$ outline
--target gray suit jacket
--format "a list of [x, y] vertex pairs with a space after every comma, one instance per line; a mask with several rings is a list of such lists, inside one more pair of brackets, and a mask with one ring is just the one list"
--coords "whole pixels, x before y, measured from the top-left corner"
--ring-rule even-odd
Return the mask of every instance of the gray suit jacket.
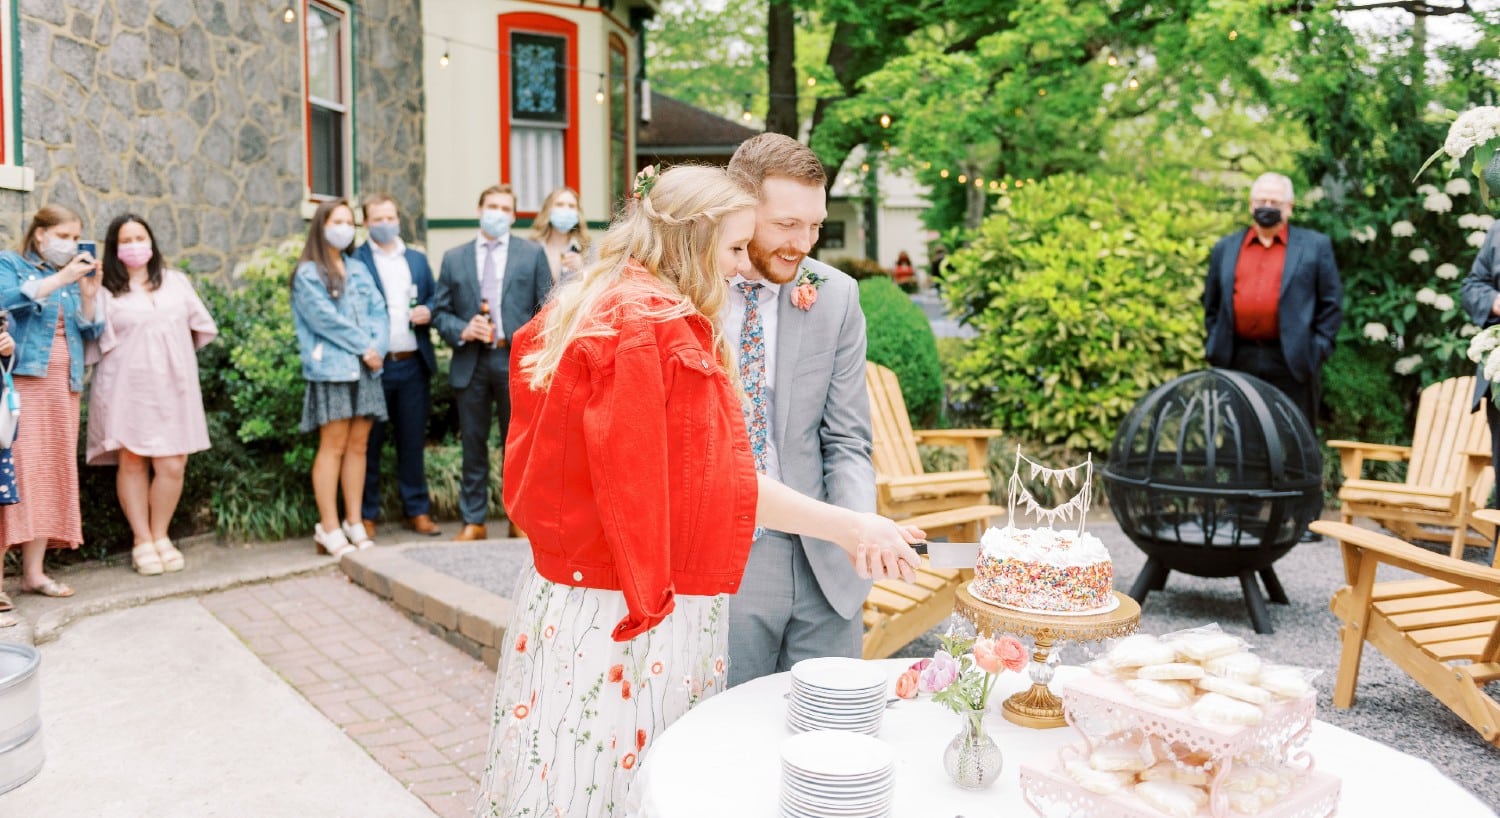
[[[1461, 286], [1461, 298], [1463, 307], [1475, 324], [1485, 328], [1500, 322], [1500, 318], [1493, 314], [1492, 309], [1496, 298], [1500, 293], [1500, 221], [1496, 221], [1489, 230], [1470, 270]], [[1471, 410], [1478, 410], [1490, 389], [1490, 383], [1483, 375], [1483, 362], [1477, 365], [1475, 389], [1472, 398]]]
[[[444, 253], [433, 301], [433, 325], [439, 334], [454, 350], [450, 368], [450, 385], [456, 389], [465, 388], [470, 382], [483, 345], [464, 341], [460, 337], [467, 324], [479, 312], [480, 300], [476, 246], [471, 240]], [[507, 259], [501, 286], [500, 325], [507, 341], [538, 312], [550, 293], [552, 282], [551, 270], [543, 249], [534, 242], [512, 235], [508, 240]]]
[[[865, 380], [866, 328], [855, 281], [842, 272], [809, 258], [804, 264], [828, 280], [820, 287], [815, 304], [806, 312], [791, 304], [792, 285], [782, 286], [779, 297], [773, 430], [783, 483], [801, 493], [852, 510], [873, 512], [876, 506], [871, 423]], [[872, 582], [857, 577], [844, 551], [831, 542], [800, 537], [820, 587], [835, 611], [849, 619], [858, 615]], [[738, 593], [754, 595], [757, 589], [745, 585]]]

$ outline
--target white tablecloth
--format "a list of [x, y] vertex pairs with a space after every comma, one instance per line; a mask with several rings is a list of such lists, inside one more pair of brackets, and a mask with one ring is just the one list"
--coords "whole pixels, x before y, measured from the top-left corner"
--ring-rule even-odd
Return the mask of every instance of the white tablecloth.
[[[654, 742], [637, 784], [645, 818], [773, 817], [777, 816], [781, 781], [779, 745], [793, 734], [785, 723], [789, 674], [778, 674], [750, 682], [710, 698], [674, 724]], [[1017, 773], [1022, 763], [1051, 768], [1059, 748], [1080, 738], [1074, 729], [1031, 730], [1011, 724], [998, 714], [998, 702], [1030, 685], [1025, 674], [1004, 674], [994, 690], [987, 726], [1004, 754], [1003, 778], [986, 791], [968, 793], [950, 782], [942, 768], [942, 751], [960, 728], [959, 717], [927, 699], [899, 702], [887, 710], [878, 737], [896, 748], [896, 786], [892, 816], [899, 818], [986, 818], [999, 815], [1021, 818], [1035, 814], [1021, 797]], [[1426, 762], [1320, 721], [1313, 727], [1308, 746], [1319, 768], [1343, 779], [1340, 815], [1352, 818], [1441, 816], [1445, 818], [1493, 818], [1495, 812]], [[893, 683], [911, 660], [885, 660], [880, 663]], [[1087, 673], [1080, 668], [1059, 668], [1054, 690], [1073, 673]]]

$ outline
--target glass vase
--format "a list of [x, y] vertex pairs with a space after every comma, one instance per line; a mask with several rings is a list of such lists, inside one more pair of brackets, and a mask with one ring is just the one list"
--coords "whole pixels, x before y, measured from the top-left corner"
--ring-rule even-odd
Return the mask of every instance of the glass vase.
[[1002, 754], [998, 746], [985, 730], [983, 720], [986, 711], [982, 708], [970, 710], [963, 714], [963, 727], [948, 745], [944, 753], [944, 767], [948, 775], [959, 787], [970, 790], [981, 790], [987, 788], [999, 778], [1003, 764]]

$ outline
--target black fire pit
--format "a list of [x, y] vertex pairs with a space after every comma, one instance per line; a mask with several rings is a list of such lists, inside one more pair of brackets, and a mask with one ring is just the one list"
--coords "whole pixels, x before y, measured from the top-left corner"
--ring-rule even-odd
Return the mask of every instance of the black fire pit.
[[1149, 558], [1128, 594], [1142, 604], [1151, 590], [1162, 590], [1171, 570], [1201, 577], [1239, 577], [1254, 630], [1265, 635], [1273, 632], [1266, 603], [1256, 579], [1257, 572], [1272, 602], [1289, 602], [1271, 566], [1297, 544], [1311, 521], [1318, 517], [1322, 506], [1322, 458], [1313, 431], [1295, 404], [1273, 385], [1244, 373], [1217, 369], [1188, 373], [1152, 391], [1130, 411], [1112, 442], [1108, 463], [1103, 473], [1107, 496], [1124, 532]]

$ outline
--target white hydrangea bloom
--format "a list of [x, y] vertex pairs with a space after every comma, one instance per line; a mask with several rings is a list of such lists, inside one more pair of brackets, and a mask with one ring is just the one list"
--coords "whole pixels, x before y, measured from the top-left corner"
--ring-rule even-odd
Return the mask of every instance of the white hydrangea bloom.
[[1455, 305], [1454, 300], [1451, 295], [1445, 294], [1439, 294], [1433, 302], [1433, 307], [1440, 311], [1445, 312], [1453, 309]]
[[1400, 375], [1409, 375], [1419, 367], [1422, 362], [1422, 355], [1412, 355], [1397, 359], [1393, 366], [1394, 371]]
[[1413, 263], [1422, 264], [1430, 260], [1430, 256], [1427, 250], [1419, 247], [1410, 251], [1409, 258]]
[[1389, 329], [1383, 324], [1376, 322], [1370, 322], [1365, 325], [1363, 329], [1363, 333], [1369, 340], [1377, 342], [1383, 342], [1389, 338]]
[[1484, 374], [1488, 380], [1495, 381], [1500, 374], [1500, 349], [1496, 349], [1488, 353], [1484, 365]]
[[1480, 214], [1478, 217], [1477, 227], [1482, 230], [1489, 230], [1495, 222], [1495, 217], [1488, 214]]
[[1439, 189], [1435, 186], [1431, 184], [1423, 184], [1417, 188], [1417, 194], [1425, 197], [1439, 192]]
[[1451, 280], [1458, 278], [1460, 274], [1460, 270], [1457, 266], [1451, 263], [1445, 263], [1438, 266], [1434, 272], [1439, 279]]
[[1440, 192], [1435, 192], [1425, 197], [1423, 201], [1423, 206], [1426, 210], [1437, 213], [1445, 213], [1451, 211], [1453, 206], [1452, 200], [1447, 194]]
[[1437, 294], [1431, 287], [1423, 287], [1416, 293], [1415, 298], [1418, 303], [1429, 305], [1433, 304], [1437, 298]]
[[[1473, 336], [1467, 351], [1467, 356], [1470, 361], [1477, 363], [1484, 359], [1491, 351], [1500, 348], [1500, 334], [1492, 331], [1485, 331]], [[1467, 327], [1472, 328], [1473, 324]]]
[[1413, 236], [1417, 232], [1415, 227], [1410, 221], [1402, 220], [1391, 224], [1391, 236], [1400, 238]]
[[1492, 106], [1481, 106], [1462, 113], [1450, 127], [1443, 149], [1453, 159], [1460, 159], [1476, 146], [1486, 143], [1500, 134], [1500, 109]]
[[1377, 236], [1377, 232], [1373, 226], [1365, 226], [1367, 227], [1357, 228], [1351, 232], [1350, 237], [1359, 242], [1366, 243], [1374, 240]]
[[1302, 197], [1303, 203], [1312, 204], [1322, 201], [1326, 195], [1324, 190], [1320, 187], [1313, 187], [1305, 192]]
[[1469, 182], [1460, 176], [1449, 180], [1445, 185], [1444, 189], [1447, 194], [1455, 196], [1460, 195], [1467, 195], [1472, 191]]
[[1476, 230], [1468, 235], [1465, 242], [1470, 246], [1477, 248], [1481, 247], [1484, 242], [1488, 231], [1480, 230]]
[[1460, 337], [1465, 337], [1465, 338], [1474, 336], [1479, 332], [1479, 328], [1472, 324], [1465, 324], [1459, 331]]
[[1458, 218], [1457, 223], [1460, 228], [1470, 230], [1478, 228], [1480, 223], [1480, 216], [1477, 214], [1464, 214]]

